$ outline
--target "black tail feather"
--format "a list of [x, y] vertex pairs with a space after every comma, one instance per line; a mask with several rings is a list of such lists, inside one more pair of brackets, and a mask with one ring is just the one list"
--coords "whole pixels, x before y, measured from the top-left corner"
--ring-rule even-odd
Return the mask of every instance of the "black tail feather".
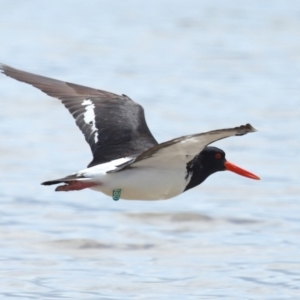
[[66, 177], [54, 180], [46, 181], [41, 183], [41, 185], [52, 185], [62, 183], [66, 183], [66, 182], [75, 180], [79, 178], [84, 178], [81, 176], [77, 176], [77, 174], [71, 174], [73, 175], [66, 176]]
[[50, 181], [46, 181], [41, 183], [41, 185], [50, 185], [62, 183], [65, 181], [59, 180], [52, 180]]

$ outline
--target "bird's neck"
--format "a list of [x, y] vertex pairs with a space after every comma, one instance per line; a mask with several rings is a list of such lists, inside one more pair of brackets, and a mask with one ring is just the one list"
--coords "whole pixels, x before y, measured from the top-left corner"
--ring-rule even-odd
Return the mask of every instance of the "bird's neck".
[[204, 170], [206, 169], [202, 167], [197, 163], [196, 163], [189, 166], [188, 164], [187, 167], [187, 177], [190, 177], [190, 180], [184, 191], [186, 191], [202, 183], [208, 177], [215, 172], [212, 171], [211, 173], [209, 170]]

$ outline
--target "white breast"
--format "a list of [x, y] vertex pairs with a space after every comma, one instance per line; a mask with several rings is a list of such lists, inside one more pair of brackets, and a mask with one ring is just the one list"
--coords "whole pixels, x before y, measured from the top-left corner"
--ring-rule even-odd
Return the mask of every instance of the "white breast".
[[[174, 169], [139, 167], [131, 168], [113, 173], [106, 173], [108, 167], [112, 168], [113, 162], [100, 165], [79, 172], [93, 181], [99, 183], [99, 185], [92, 187], [93, 190], [100, 191], [109, 196], [112, 197], [113, 190], [121, 189], [121, 199], [136, 200], [159, 200], [171, 198], [183, 192], [190, 179], [191, 178], [185, 179], [186, 171], [183, 167], [182, 170]], [[125, 157], [121, 163], [126, 162]]]

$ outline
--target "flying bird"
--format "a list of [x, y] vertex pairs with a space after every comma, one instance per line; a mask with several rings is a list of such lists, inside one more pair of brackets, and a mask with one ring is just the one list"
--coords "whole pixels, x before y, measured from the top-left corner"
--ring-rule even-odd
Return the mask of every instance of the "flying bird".
[[121, 95], [37, 75], [0, 64], [0, 71], [10, 77], [38, 88], [49, 96], [59, 99], [72, 115], [90, 147], [93, 155], [93, 159], [86, 168], [71, 175], [58, 179], [43, 182], [42, 185], [64, 184], [56, 187], [56, 191], [76, 191], [88, 188], [101, 192], [111, 197], [115, 200], [123, 199], [136, 200], [158, 200], [172, 198], [200, 184], [214, 172], [227, 170], [252, 179], [260, 179], [259, 177], [227, 161], [223, 150], [208, 145], [216, 141], [232, 136], [239, 136], [256, 131], [250, 124], [179, 137], [159, 144], [152, 135], [146, 123], [143, 107], [125, 95]]

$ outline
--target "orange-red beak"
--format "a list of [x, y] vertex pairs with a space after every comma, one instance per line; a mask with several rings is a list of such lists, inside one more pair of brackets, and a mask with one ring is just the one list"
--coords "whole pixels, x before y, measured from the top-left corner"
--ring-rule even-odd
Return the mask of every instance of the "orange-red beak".
[[260, 178], [254, 174], [247, 171], [227, 161], [224, 163], [225, 169], [226, 170], [231, 171], [242, 176], [244, 176], [252, 179], [259, 180], [260, 180]]

